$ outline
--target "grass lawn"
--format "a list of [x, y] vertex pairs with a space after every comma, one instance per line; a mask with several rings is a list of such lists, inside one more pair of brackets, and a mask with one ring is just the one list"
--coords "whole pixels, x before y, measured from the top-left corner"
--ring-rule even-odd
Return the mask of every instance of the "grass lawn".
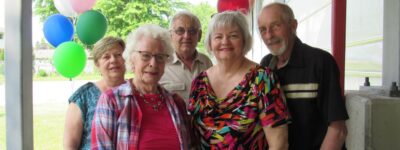
[[34, 106], [34, 149], [39, 149], [43, 150], [47, 149], [49, 150], [58, 149], [62, 149], [63, 140], [63, 136], [65, 116], [67, 105], [65, 104], [47, 104], [45, 105], [38, 105]]
[[0, 84], [3, 84], [4, 82], [4, 75], [2, 74], [0, 74]]
[[[64, 125], [66, 109], [67, 109], [67, 104], [64, 103], [60, 104], [55, 102], [53, 103], [50, 102], [46, 104], [35, 105], [33, 106], [34, 110], [34, 116], [33, 120], [34, 128], [34, 149], [47, 150], [55, 150], [62, 149]], [[0, 150], [6, 150], [6, 135], [5, 112], [5, 108], [2, 106], [0, 106]], [[46, 77], [33, 76], [33, 81], [50, 81], [69, 80], [59, 75], [53, 74]], [[75, 80], [97, 80], [102, 77], [98, 74], [82, 74], [73, 79]], [[0, 73], [0, 84], [4, 84], [4, 75]], [[124, 78], [132, 78], [134, 75], [131, 73], [127, 73]]]
[[6, 137], [5, 122], [5, 111], [4, 107], [0, 107], [0, 149], [5, 150], [6, 148], [5, 141], [6, 143], [5, 139]]
[[[67, 105], [55, 104], [48, 104], [44, 105], [38, 105], [34, 106], [34, 149], [49, 150], [62, 149], [63, 134], [64, 126], [64, 122], [66, 109]], [[4, 107], [0, 107], [0, 149], [6, 149], [5, 120], [5, 111]]]

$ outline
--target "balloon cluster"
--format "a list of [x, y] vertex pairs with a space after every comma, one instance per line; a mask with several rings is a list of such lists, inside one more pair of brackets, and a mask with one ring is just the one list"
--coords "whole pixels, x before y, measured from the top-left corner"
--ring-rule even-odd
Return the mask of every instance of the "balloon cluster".
[[57, 71], [63, 76], [69, 78], [75, 77], [81, 73], [85, 67], [87, 58], [86, 56], [85, 49], [80, 45], [73, 41], [74, 33], [74, 23], [76, 26], [76, 32], [78, 37], [81, 42], [87, 45], [92, 45], [102, 38], [105, 34], [107, 29], [107, 20], [104, 15], [97, 11], [91, 10], [97, 0], [54, 0], [54, 5], [60, 13], [49, 16], [44, 23], [43, 31], [46, 39], [52, 46], [56, 47], [53, 57], [53, 63]]

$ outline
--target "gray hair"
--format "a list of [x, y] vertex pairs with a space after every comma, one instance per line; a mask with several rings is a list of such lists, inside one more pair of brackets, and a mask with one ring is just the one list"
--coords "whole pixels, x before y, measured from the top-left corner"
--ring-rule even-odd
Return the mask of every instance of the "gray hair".
[[[132, 61], [131, 58], [131, 54], [136, 50], [138, 43], [142, 37], [151, 37], [151, 38], [159, 40], [167, 54], [171, 57], [174, 52], [174, 50], [171, 44], [170, 34], [169, 34], [168, 30], [165, 29], [157, 25], [153, 24], [147, 24], [139, 26], [136, 30], [135, 30], [130, 33], [129, 34], [126, 40], [126, 47], [124, 52], [123, 53], [123, 57], [126, 61], [125, 62], [127, 69], [131, 69], [131, 65]], [[171, 60], [170, 58], [169, 61]]]
[[286, 4], [278, 2], [275, 2], [271, 3], [265, 6], [262, 10], [258, 16], [259, 19], [261, 12], [268, 8], [272, 7], [276, 7], [280, 8], [280, 10], [282, 14], [282, 19], [288, 23], [290, 23], [290, 22], [295, 20], [295, 17], [292, 9]]
[[209, 53], [211, 54], [211, 37], [215, 30], [222, 27], [230, 27], [235, 25], [239, 27], [240, 30], [243, 35], [244, 39], [243, 43], [244, 43], [243, 51], [243, 55], [247, 54], [247, 52], [249, 52], [252, 47], [252, 37], [249, 30], [249, 26], [247, 22], [246, 18], [241, 12], [235, 11], [224, 11], [226, 12], [219, 13], [214, 15], [209, 23], [207, 32], [205, 38], [205, 46]]
[[109, 49], [113, 48], [113, 46], [117, 45], [121, 46], [122, 49], [125, 49], [125, 42], [120, 38], [109, 36], [107, 37], [106, 37], [97, 42], [96, 43], [93, 48], [92, 54], [95, 65], [97, 65], [98, 61], [104, 53], [106, 53]]
[[182, 17], [187, 17], [189, 18], [195, 23], [196, 27], [200, 29], [201, 31], [201, 25], [200, 21], [198, 17], [192, 13], [188, 11], [181, 11], [177, 13], [172, 17], [172, 18], [169, 25], [169, 27], [170, 31], [173, 27], [174, 22], [178, 19]]

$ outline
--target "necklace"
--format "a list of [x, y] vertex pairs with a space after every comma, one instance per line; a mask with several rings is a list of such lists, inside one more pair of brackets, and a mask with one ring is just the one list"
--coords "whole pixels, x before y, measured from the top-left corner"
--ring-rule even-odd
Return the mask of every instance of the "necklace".
[[159, 109], [161, 109], [163, 103], [164, 97], [163, 99], [162, 93], [161, 95], [158, 89], [156, 92], [156, 94], [159, 94], [160, 101], [157, 101], [156, 103], [157, 98], [152, 97], [148, 98], [150, 99], [150, 101], [146, 100], [146, 98], [140, 88], [137, 87], [137, 91], [138, 91], [141, 97], [142, 97], [145, 104], [151, 106], [153, 109], [153, 111], [158, 112]]
[[[143, 97], [143, 99], [145, 103], [146, 104], [152, 107], [153, 109], [153, 111], [158, 112], [159, 108], [160, 110], [162, 106], [163, 97], [160, 95], [161, 100], [159, 101], [155, 104], [151, 103], [152, 102], [147, 101], [145, 97]], [[152, 100], [154, 100], [153, 97]]]

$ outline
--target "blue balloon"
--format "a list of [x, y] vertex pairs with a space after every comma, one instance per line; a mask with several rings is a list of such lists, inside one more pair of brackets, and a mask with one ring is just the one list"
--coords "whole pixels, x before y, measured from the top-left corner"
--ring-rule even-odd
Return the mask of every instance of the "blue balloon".
[[72, 22], [66, 17], [60, 14], [56, 14], [47, 18], [47, 20], [45, 21], [43, 29], [44, 35], [46, 39], [52, 46], [56, 47], [60, 44], [67, 41], [71, 41], [73, 39], [74, 29]]

